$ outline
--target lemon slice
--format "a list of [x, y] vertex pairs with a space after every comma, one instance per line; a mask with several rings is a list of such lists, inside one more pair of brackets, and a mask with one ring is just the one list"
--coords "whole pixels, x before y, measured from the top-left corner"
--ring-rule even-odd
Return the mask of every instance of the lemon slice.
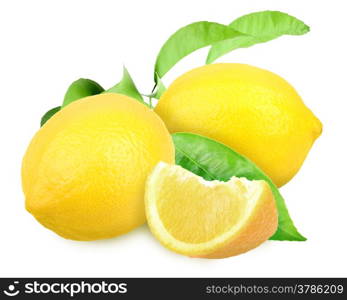
[[265, 181], [261, 180], [250, 181], [244, 178], [232, 177], [228, 182], [212, 181], [207, 181], [181, 167], [160, 162], [153, 170], [147, 181], [145, 200], [147, 220], [151, 231], [164, 246], [178, 253], [188, 256], [210, 258], [223, 258], [240, 254], [255, 248], [265, 241], [276, 231], [278, 223], [278, 216], [275, 201], [269, 186]]

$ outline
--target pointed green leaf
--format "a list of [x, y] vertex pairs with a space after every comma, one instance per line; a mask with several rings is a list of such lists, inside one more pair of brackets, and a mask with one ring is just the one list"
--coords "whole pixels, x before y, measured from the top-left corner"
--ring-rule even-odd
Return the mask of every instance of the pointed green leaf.
[[54, 108], [53, 108], [48, 111], [42, 116], [40, 124], [41, 128], [56, 112], [57, 112], [62, 108], [59, 106]]
[[307, 240], [297, 230], [292, 221], [286, 207], [285, 202], [279, 191], [268, 176], [264, 173], [251, 161], [225, 145], [206, 137], [190, 133], [176, 133], [172, 135], [176, 151], [176, 163], [186, 169], [202, 177], [207, 180], [214, 180], [227, 181], [233, 176], [240, 177], [244, 177], [250, 180], [263, 180], [267, 181], [271, 188], [276, 201], [279, 217], [279, 223], [277, 232], [269, 239], [276, 240], [303, 241]]
[[44, 115], [41, 119], [41, 126], [58, 111], [66, 106], [72, 102], [85, 97], [95, 95], [100, 93], [104, 91], [104, 90], [99, 84], [92, 80], [88, 79], [80, 78], [72, 83], [68, 88], [65, 94], [62, 106], [60, 106], [53, 108], [44, 114]]
[[145, 103], [141, 95], [137, 89], [134, 82], [131, 77], [128, 71], [124, 66], [123, 68], [123, 76], [120, 82], [118, 83], [114, 86], [104, 92], [105, 93], [116, 93], [125, 95], [133, 98], [146, 105], [148, 105], [149, 104]]
[[179, 60], [198, 49], [215, 43], [219, 41], [236, 37], [244, 34], [236, 31], [228, 26], [213, 22], [201, 21], [183, 27], [174, 33], [163, 45], [157, 57], [155, 65], [155, 74], [162, 78]]
[[209, 51], [206, 63], [211, 63], [221, 56], [235, 49], [249, 47], [256, 44], [269, 41], [284, 35], [303, 35], [309, 31], [309, 27], [305, 23], [290, 15], [277, 11], [263, 11], [261, 12], [252, 13], [241, 17], [232, 22], [229, 26], [231, 28], [245, 34], [245, 35], [236, 37], [215, 43]]
[[80, 78], [72, 83], [69, 87], [64, 97], [64, 99], [62, 107], [63, 108], [74, 101], [85, 97], [94, 95], [99, 94], [105, 90], [96, 82], [92, 80], [88, 79]]

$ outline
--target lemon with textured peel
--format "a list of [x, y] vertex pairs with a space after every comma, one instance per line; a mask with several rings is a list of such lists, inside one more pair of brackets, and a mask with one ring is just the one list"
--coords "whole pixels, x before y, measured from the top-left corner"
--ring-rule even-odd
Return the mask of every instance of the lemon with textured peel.
[[322, 131], [322, 124], [304, 103], [294, 88], [285, 80], [272, 72], [249, 65], [232, 63], [221, 63], [208, 65], [194, 69], [177, 78], [169, 87], [160, 99], [155, 110], [165, 122], [170, 132], [191, 132], [209, 137], [226, 145], [249, 158], [267, 174], [277, 186], [281, 186], [288, 182], [299, 170], [311, 147]]
[[41, 224], [67, 239], [82, 240], [92, 240], [110, 238], [127, 232], [145, 223], [144, 194], [146, 178], [158, 161], [174, 162], [174, 148], [171, 137], [161, 119], [149, 108], [133, 99], [122, 95], [109, 93], [84, 98], [70, 104], [56, 114], [36, 133], [29, 146], [23, 159], [22, 174], [23, 189], [26, 199], [26, 208]]
[[207, 258], [224, 258], [240, 254], [255, 248], [265, 241], [276, 231], [278, 223], [278, 216], [275, 201], [269, 186], [265, 181], [261, 180], [250, 181], [244, 178], [232, 177], [228, 182], [212, 181], [206, 181], [200, 177], [180, 167], [161, 162], [155, 168], [147, 179], [145, 201], [147, 219], [151, 231], [164, 246], [178, 253], [189, 256]]

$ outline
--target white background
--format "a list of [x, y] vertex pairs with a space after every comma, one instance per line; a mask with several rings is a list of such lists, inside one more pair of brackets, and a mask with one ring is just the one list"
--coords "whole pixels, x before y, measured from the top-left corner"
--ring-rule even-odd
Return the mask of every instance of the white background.
[[[1, 121], [0, 190], [0, 276], [207, 276], [249, 277], [260, 276], [347, 276], [346, 243], [347, 218], [346, 173], [347, 88], [346, 37], [347, 21], [343, 5], [345, 1], [297, 1], [293, 0], [251, 1], [201, 1], [95, 1], [0, 1], [0, 89]], [[39, 225], [31, 215], [25, 211], [20, 178], [21, 159], [32, 136], [39, 127], [40, 118], [46, 110], [61, 103], [66, 89], [71, 82], [81, 77], [94, 79], [107, 88], [116, 83], [121, 78], [122, 64], [126, 65], [141, 91], [148, 94], [152, 87], [152, 74], [155, 57], [163, 42], [178, 28], [195, 21], [208, 20], [227, 24], [243, 14], [266, 9], [284, 11], [301, 19], [311, 26], [311, 33], [300, 37], [286, 37], [247, 49], [237, 50], [219, 59], [219, 61], [249, 63], [278, 73], [294, 85], [306, 103], [324, 124], [323, 134], [316, 142], [299, 174], [281, 190], [297, 227], [308, 238], [308, 242], [266, 242], [260, 247], [243, 255], [221, 260], [208, 260], [187, 258], [166, 250], [153, 238], [145, 226], [119, 238], [95, 242], [76, 242], [63, 239]], [[207, 48], [191, 55], [176, 66], [163, 81], [167, 84], [179, 74], [204, 63]]]

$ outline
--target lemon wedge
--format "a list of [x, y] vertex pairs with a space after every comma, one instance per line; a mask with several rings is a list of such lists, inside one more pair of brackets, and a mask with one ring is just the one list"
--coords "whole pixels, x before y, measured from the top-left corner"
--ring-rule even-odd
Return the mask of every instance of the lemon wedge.
[[160, 162], [156, 166], [147, 180], [145, 198], [146, 214], [149, 227], [156, 238], [166, 247], [178, 253], [192, 257], [213, 258], [223, 258], [241, 254], [258, 246], [268, 239], [276, 231], [278, 224], [278, 216], [275, 201], [269, 186], [264, 180], [255, 180], [251, 181], [244, 178], [232, 177], [228, 182], [212, 181], [206, 181], [202, 178], [178, 166]]

